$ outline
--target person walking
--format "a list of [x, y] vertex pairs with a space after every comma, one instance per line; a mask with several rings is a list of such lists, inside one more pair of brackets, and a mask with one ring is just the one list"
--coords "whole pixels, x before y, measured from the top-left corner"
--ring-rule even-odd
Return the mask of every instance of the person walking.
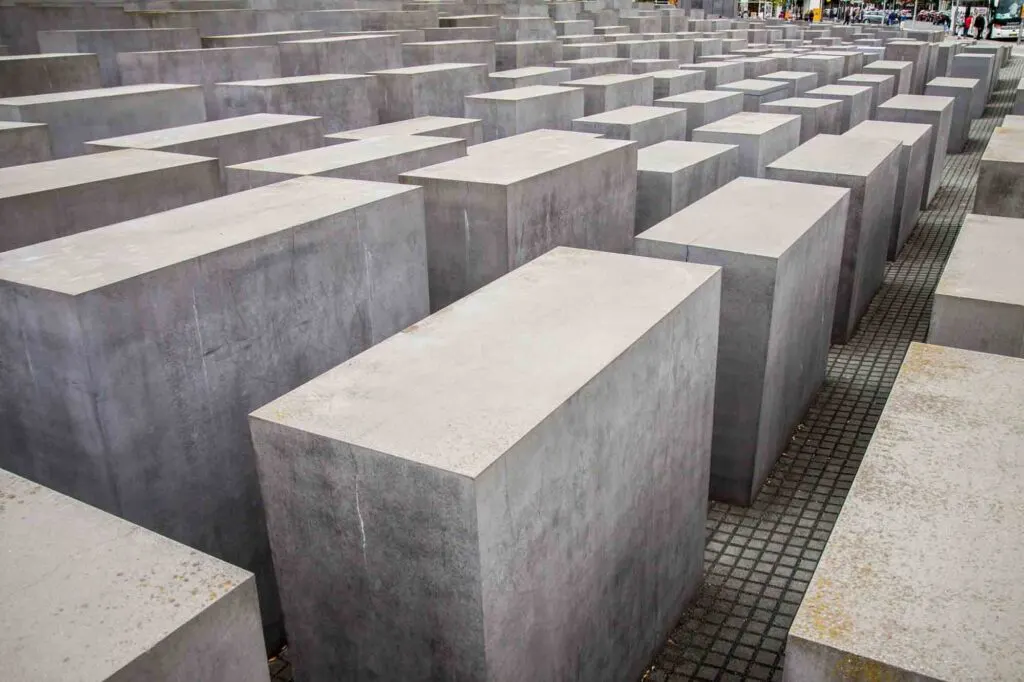
[[984, 14], [978, 14], [973, 23], [974, 28], [976, 33], [975, 39], [976, 41], [982, 39], [986, 24], [986, 19]]
[[963, 26], [963, 37], [967, 39], [970, 35], [971, 26], [972, 22], [971, 9], [972, 8], [968, 7], [965, 16]]

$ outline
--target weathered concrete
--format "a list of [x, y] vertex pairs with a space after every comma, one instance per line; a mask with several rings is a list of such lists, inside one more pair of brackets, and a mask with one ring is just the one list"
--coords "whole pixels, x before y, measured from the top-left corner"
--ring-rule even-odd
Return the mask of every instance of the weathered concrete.
[[75, 52], [95, 54], [98, 60], [102, 87], [122, 85], [117, 61], [117, 54], [121, 52], [141, 52], [186, 49], [198, 49], [202, 47], [198, 31], [194, 28], [168, 28], [164, 29], [83, 29], [39, 31], [37, 35], [41, 52]]
[[608, 75], [574, 80], [563, 83], [565, 87], [582, 89], [584, 96], [584, 109], [587, 116], [628, 106], [645, 106], [653, 104], [653, 78], [648, 75], [633, 75], [612, 74]]
[[692, 39], [664, 38], [656, 41], [659, 45], [659, 54], [661, 58], [672, 59], [676, 60], [681, 64], [686, 65], [694, 63], [694, 44]]
[[216, 159], [152, 151], [124, 150], [0, 169], [0, 251], [6, 251], [213, 198], [224, 193]]
[[466, 116], [481, 120], [484, 140], [489, 141], [544, 128], [559, 130], [571, 130], [573, 119], [582, 117], [585, 113], [584, 98], [585, 94], [582, 89], [556, 86], [531, 86], [469, 96], [464, 99]]
[[244, 417], [248, 412], [425, 316], [427, 310], [422, 191], [408, 187], [311, 177], [235, 194], [0, 254], [0, 382], [10, 390], [2, 392], [1, 466], [256, 573], [268, 647], [281, 642], [280, 614], [254, 460]]
[[869, 64], [865, 65], [863, 72], [867, 74], [880, 74], [893, 76], [894, 80], [893, 95], [910, 94], [913, 76], [913, 62], [900, 61], [877, 60]]
[[248, 162], [228, 167], [225, 172], [227, 190], [233, 193], [267, 185], [300, 176], [316, 176], [367, 181], [397, 183], [401, 173], [429, 166], [466, 155], [466, 143], [463, 139], [414, 135], [402, 136], [375, 137]]
[[408, 120], [359, 129], [349, 130], [326, 136], [330, 140], [348, 141], [373, 137], [417, 135], [465, 139], [468, 145], [475, 145], [483, 141], [482, 127], [480, 119], [449, 117], [426, 116]]
[[538, 85], [556, 86], [572, 78], [570, 69], [566, 67], [535, 66], [490, 73], [488, 77], [488, 86], [491, 91]]
[[564, 60], [555, 62], [555, 67], [570, 68], [571, 80], [579, 80], [599, 76], [615, 74], [631, 74], [630, 60], [615, 58], [586, 58], [574, 60]]
[[832, 50], [818, 53], [824, 56], [839, 56], [843, 58], [843, 68], [841, 77], [843, 77], [858, 73], [862, 70], [865, 62], [865, 54], [859, 51], [845, 50]]
[[913, 40], [894, 40], [887, 43], [885, 47], [884, 60], [892, 62], [909, 62], [913, 64], [910, 75], [910, 81], [909, 94], [923, 94], [931, 50], [930, 43]]
[[635, 74], [649, 74], [657, 72], [662, 72], [667, 69], [673, 70], [678, 69], [678, 61], [670, 59], [633, 59], [631, 62], [631, 71]]
[[745, 70], [742, 62], [730, 61], [714, 61], [687, 65], [687, 70], [705, 72], [705, 84], [708, 89], [714, 89], [724, 84], [741, 80], [745, 78]]
[[281, 76], [297, 76], [336, 73], [365, 74], [374, 71], [401, 68], [405, 48], [396, 34], [380, 34], [364, 36], [344, 36], [283, 42], [279, 44]]
[[852, 336], [858, 322], [882, 282], [893, 221], [892, 217], [898, 181], [901, 144], [895, 140], [826, 135], [819, 135], [767, 166], [766, 173], [767, 178], [843, 187], [852, 190], [846, 225], [832, 336], [833, 342], [844, 343]]
[[0, 121], [0, 168], [46, 161], [52, 158], [51, 146], [47, 125], [42, 123], [27, 123]]
[[994, 130], [980, 161], [973, 212], [979, 214], [1019, 218], [1024, 217], [1024, 129], [1004, 127], [998, 127]]
[[372, 72], [377, 79], [380, 91], [380, 122], [394, 122], [427, 115], [461, 117], [465, 113], [463, 100], [467, 96], [488, 91], [488, 69], [486, 64], [432, 64]]
[[0, 585], [5, 625], [0, 635], [0, 652], [5, 662], [5, 675], [27, 680], [74, 680], [97, 682], [119, 679], [155, 680], [215, 679], [227, 682], [268, 682], [254, 575], [0, 469], [0, 534], [4, 539], [4, 552], [0, 553]]
[[873, 91], [871, 87], [863, 86], [837, 85], [828, 85], [810, 90], [804, 95], [809, 98], [824, 99], [841, 102], [841, 118], [840, 129], [844, 132], [870, 118]]
[[779, 60], [771, 57], [753, 57], [740, 60], [744, 67], [744, 78], [749, 79], [755, 79], [778, 71], [780, 67]]
[[749, 506], [824, 380], [850, 191], [839, 188], [741, 177], [636, 236], [636, 254], [723, 267], [723, 281], [711, 464], [710, 497]]
[[1016, 91], [1013, 107], [1013, 114], [1018, 115], [1024, 115], [1024, 78], [1018, 84]]
[[424, 36], [422, 41], [417, 42], [449, 41], [450, 40], [477, 40], [496, 41], [498, 36], [498, 32], [496, 27], [486, 26], [470, 26], [468, 27], [449, 27], [427, 28], [423, 29]]
[[691, 139], [694, 129], [741, 112], [743, 107], [743, 94], [734, 92], [702, 90], [696, 90], [687, 93], [659, 99], [654, 102], [655, 106], [664, 106], [685, 109], [687, 113], [687, 139]]
[[242, 33], [244, 34], [202, 36], [200, 45], [204, 48], [239, 47], [248, 46], [277, 46], [280, 42], [320, 38], [326, 37], [323, 30], [305, 30], [279, 31], [256, 33]]
[[917, 222], [921, 209], [921, 198], [923, 194], [927, 175], [929, 140], [933, 133], [931, 127], [925, 124], [901, 123], [871, 120], [862, 123], [847, 132], [845, 136], [872, 139], [893, 139], [901, 143], [898, 179], [895, 196], [897, 210], [893, 211], [893, 220], [887, 256], [888, 260], [895, 260]]
[[912, 343], [789, 633], [784, 678], [788, 682], [839, 682], [863, 672], [881, 680], [1012, 680], [1024, 666], [1024, 650], [1015, 645], [1024, 626], [1024, 596], [1017, 576], [1024, 559], [1024, 547], [1014, 541], [1022, 522], [1019, 501], [1024, 494], [1021, 432], [1009, 425], [1018, 423], [1024, 392], [1024, 364], [1018, 359]]
[[405, 66], [416, 66], [441, 63], [471, 63], [486, 64], [489, 72], [495, 71], [496, 60], [494, 41], [480, 40], [450, 40], [448, 41], [420, 42], [407, 43], [401, 46], [401, 58]]
[[938, 190], [941, 183], [953, 114], [954, 99], [950, 97], [915, 95], [897, 95], [878, 107], [877, 116], [878, 120], [927, 124], [932, 126], [932, 135], [929, 139], [929, 166], [926, 175], [926, 190], [922, 197], [922, 208], [926, 208]]
[[792, 70], [817, 73], [818, 79], [818, 87], [834, 84], [844, 75], [845, 61], [843, 57], [834, 55], [802, 54], [792, 59], [789, 68]]
[[782, 99], [762, 105], [761, 113], [788, 114], [801, 116], [800, 131], [800, 144], [806, 142], [820, 133], [829, 134], [840, 134], [842, 130], [842, 101], [838, 100], [800, 97]]
[[739, 145], [739, 175], [758, 178], [764, 176], [766, 165], [793, 150], [800, 144], [800, 116], [783, 114], [742, 112], [704, 125], [693, 130], [692, 139], [696, 141]]
[[757, 113], [763, 104], [782, 99], [788, 96], [791, 86], [786, 82], [752, 78], [732, 82], [718, 86], [718, 90], [738, 92], [743, 94], [743, 111]]
[[870, 117], [875, 118], [878, 105], [888, 100], [894, 95], [895, 77], [887, 74], [858, 73], [839, 79], [837, 85], [870, 87], [872, 91]]
[[591, 58], [616, 58], [618, 54], [618, 50], [614, 43], [593, 43], [588, 42], [584, 43], [568, 44], [562, 46], [562, 60], [571, 60]]
[[105, 137], [135, 133], [145, 130], [185, 125], [205, 121], [206, 115], [202, 87], [187, 85], [151, 84], [98, 89], [13, 98], [0, 99], [0, 120], [44, 123], [48, 125], [54, 158], [61, 158], [86, 153], [85, 142]]
[[[252, 414], [251, 421], [296, 662], [310, 679], [391, 678], [487, 679], [496, 682], [549, 679], [636, 680], [699, 586], [702, 566], [720, 280], [718, 268], [559, 248]], [[578, 339], [587, 338], [587, 352], [580, 353]], [[674, 541], [657, 542], [667, 532]]]
[[653, 94], [654, 100], [705, 88], [705, 75], [703, 71], [683, 70], [654, 71], [649, 74], [654, 80], [654, 89]]
[[318, 116], [322, 119], [324, 132], [330, 133], [379, 124], [377, 80], [372, 76], [344, 74], [324, 74], [220, 83], [215, 84], [214, 89], [219, 114], [227, 118], [260, 113]]
[[936, 289], [928, 337], [928, 343], [1020, 358], [1024, 356], [1024, 272], [1019, 265], [1024, 250], [1024, 219], [968, 214], [964, 221]]
[[95, 54], [61, 53], [18, 55], [0, 55], [0, 97], [15, 97], [98, 88], [102, 86], [98, 59]]
[[641, 232], [732, 181], [738, 176], [739, 146], [699, 142], [665, 141], [640, 150], [637, 157], [636, 233]]
[[973, 100], [982, 92], [981, 80], [976, 79], [941, 77], [928, 81], [925, 87], [925, 95], [931, 96], [952, 97], [954, 101], [947, 152], [957, 153], [962, 151], [967, 142], [972, 118], [970, 114]]
[[696, 60], [702, 57], [722, 55], [722, 38], [696, 38], [694, 41], [694, 59]]
[[758, 78], [779, 82], [785, 82], [790, 84], [790, 90], [787, 97], [801, 97], [809, 90], [818, 87], [818, 74], [814, 72], [792, 71], [777, 71]]
[[596, 133], [610, 139], [633, 140], [641, 148], [668, 140], [685, 140], [686, 130], [686, 111], [682, 110], [651, 106], [630, 106], [573, 120], [571, 127], [572, 131]]
[[972, 100], [971, 118], [980, 118], [984, 113], [984, 109], [998, 79], [998, 70], [995, 66], [995, 60], [991, 55], [975, 54], [960, 54], [953, 58], [950, 70], [950, 77], [963, 78], [974, 78], [979, 80], [982, 85], [980, 94]]
[[424, 186], [427, 223], [431, 307], [437, 310], [557, 246], [575, 246], [599, 250], [625, 252], [631, 248], [636, 200], [636, 143], [602, 139], [585, 134], [543, 130], [476, 146], [466, 157], [401, 175], [401, 182]]
[[529, 41], [498, 42], [494, 43], [495, 55], [495, 68], [500, 71], [535, 66], [549, 66], [558, 61], [562, 60], [562, 44], [555, 40], [533, 40]]
[[543, 40], [553, 40], [557, 35], [554, 21], [547, 17], [503, 16], [498, 19], [499, 40], [505, 42]]

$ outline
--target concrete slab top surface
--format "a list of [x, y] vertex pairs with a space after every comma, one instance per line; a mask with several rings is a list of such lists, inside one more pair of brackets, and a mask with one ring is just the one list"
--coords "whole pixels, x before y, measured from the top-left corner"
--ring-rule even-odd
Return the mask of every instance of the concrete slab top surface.
[[704, 142], [673, 140], [666, 140], [638, 150], [637, 155], [638, 171], [674, 172], [712, 158], [726, 152], [731, 149], [738, 149], [737, 145]]
[[760, 79], [772, 79], [776, 78], [783, 79], [798, 79], [818, 76], [815, 72], [803, 71], [777, 71], [766, 75], [757, 77]]
[[6, 669], [17, 677], [34, 680], [115, 680], [128, 664], [157, 645], [216, 601], [248, 581], [253, 574], [5, 471], [0, 471], [0, 533], [6, 550], [0, 553], [0, 610], [4, 615], [6, 634], [0, 636], [0, 648]]
[[990, 301], [1020, 306], [1024, 304], [1024, 269], [1021, 265], [1024, 260], [1024, 219], [972, 214], [967, 214], [937, 287], [935, 295]]
[[653, 78], [648, 74], [641, 74], [637, 75], [627, 74], [607, 74], [569, 81], [562, 84], [563, 86], [570, 87], [578, 86], [581, 87], [590, 85], [597, 86], [607, 86], [630, 82], [634, 82]]
[[527, 86], [465, 96], [466, 100], [490, 100], [513, 101], [526, 100], [541, 97], [571, 92], [578, 89], [573, 87], [542, 85]]
[[970, 88], [971, 89], [978, 86], [981, 80], [973, 78], [949, 77], [936, 77], [926, 83], [926, 86]]
[[138, 149], [118, 150], [64, 158], [23, 165], [0, 168], [0, 199], [48, 191], [59, 188], [100, 182], [113, 178], [177, 167], [212, 160], [207, 157]]
[[264, 32], [238, 33], [236, 34], [223, 34], [204, 36], [204, 38], [213, 39], [232, 39], [262, 37], [271, 37], [283, 35], [290, 36], [295, 36], [298, 34], [313, 34], [320, 35], [324, 31], [317, 29], [296, 29], [292, 30]]
[[0, 279], [73, 296], [275, 233], [363, 205], [417, 189], [403, 185], [317, 177], [300, 177], [257, 188], [1, 253], [0, 258]]
[[262, 113], [257, 113], [176, 127], [90, 141], [91, 144], [99, 144], [109, 146], [120, 146], [141, 149], [156, 149], [201, 140], [288, 125], [304, 121], [315, 120], [319, 117], [297, 115]]
[[633, 124], [660, 118], [678, 116], [680, 111], [667, 107], [645, 106], [641, 105], [632, 105], [580, 118], [575, 120], [598, 123]]
[[142, 84], [60, 92], [5, 98], [0, 99], [0, 106], [28, 106], [88, 99], [127, 97], [148, 93], [178, 90], [200, 90], [202, 86], [186, 84]]
[[460, 63], [453, 62], [449, 63], [439, 63], [375, 71], [369, 73], [372, 75], [413, 75], [436, 72], [449, 71], [455, 71], [486, 66], [484, 63]]
[[492, 72], [488, 75], [492, 77], [517, 78], [523, 78], [558, 73], [566, 71], [566, 68], [562, 67], [534, 66], [520, 68], [501, 71]]
[[479, 119], [436, 116], [423, 116], [420, 117], [362, 128], [343, 131], [324, 136], [331, 139], [340, 139], [414, 135], [444, 128], [476, 123]]
[[561, 247], [525, 265], [351, 359], [251, 414], [254, 418], [287, 426], [475, 479], [699, 287], [712, 284], [720, 268]]
[[263, 46], [237, 45], [239, 46], [197, 48], [158, 50], [148, 50], [132, 52], [128, 54], [183, 54], [210, 55], [227, 52], [252, 51], [261, 51], [266, 52], [268, 47], [274, 46]]
[[841, 79], [843, 81], [873, 83], [881, 83], [895, 79], [894, 75], [879, 73], [858, 73], [845, 76]]
[[940, 111], [953, 106], [955, 102], [955, 98], [949, 97], [926, 95], [901, 94], [897, 95], [878, 105], [878, 109], [908, 109], [920, 111]]
[[730, 98], [743, 97], [740, 93], [730, 91], [718, 90], [694, 90], [689, 92], [670, 96], [656, 100], [660, 102], [677, 103], [707, 103]]
[[819, 61], [829, 61], [834, 62], [837, 60], [846, 60], [843, 55], [826, 54], [816, 53], [805, 53], [796, 56], [805, 59], [811, 59]]
[[350, 80], [366, 80], [374, 78], [370, 75], [358, 74], [317, 74], [313, 75], [297, 76], [227, 82], [217, 83], [217, 85], [223, 85], [257, 87], [269, 87], [293, 85]]
[[[294, 44], [334, 44], [355, 43], [364, 42], [371, 39], [389, 36], [395, 34], [381, 33], [374, 34], [335, 36], [287, 41], [283, 41], [281, 44], [289, 45]], [[241, 49], [239, 48], [220, 48], [223, 49]], [[203, 51], [209, 50], [211, 48], [203, 48]]]
[[230, 166], [234, 169], [286, 173], [301, 175], [311, 175], [390, 157], [399, 154], [463, 143], [462, 139], [417, 135], [405, 136], [379, 136], [356, 140], [346, 143], [305, 150], [279, 156], [251, 161]]
[[559, 168], [630, 146], [635, 146], [636, 142], [607, 139], [597, 134], [584, 134], [565, 131], [551, 131], [541, 130], [528, 137], [520, 135], [470, 147], [468, 155], [428, 167], [402, 173], [400, 177], [438, 179], [496, 185], [508, 185], [551, 172]]
[[845, 135], [850, 136], [865, 137], [871, 139], [885, 138], [895, 140], [907, 145], [913, 145], [923, 138], [927, 139], [930, 135], [932, 126], [926, 124], [868, 120], [860, 123], [850, 129]]
[[[982, 161], [991, 161], [1020, 164], [1024, 163], [1024, 129], [1009, 127], [996, 127], [982, 155]], [[1021, 191], [1019, 185], [1011, 191]]]
[[888, 157], [899, 143], [895, 140], [883, 139], [870, 140], [858, 137], [847, 137], [839, 135], [819, 134], [767, 166], [771, 168], [780, 168], [848, 176], [866, 177], [872, 173], [884, 159]]
[[571, 60], [561, 60], [555, 64], [585, 65], [596, 65], [625, 62], [629, 62], [631, 60], [625, 58], [611, 57], [592, 57], [590, 58], [583, 58]]
[[1024, 518], [1024, 464], [1020, 418], [1024, 405], [1024, 363], [1019, 359], [912, 342], [862, 462], [789, 632], [790, 642], [801, 639], [844, 654], [852, 669], [890, 679], [897, 669], [907, 679], [962, 680], [1019, 680], [1024, 663], [1024, 583], [1020, 579], [1024, 548], [1018, 537]]
[[5, 130], [22, 129], [46, 127], [48, 124], [42, 123], [7, 121], [0, 121], [0, 132]]
[[748, 177], [740, 177], [674, 214], [636, 237], [640, 239], [779, 258], [813, 225], [834, 208], [835, 204], [851, 193], [850, 189]]
[[766, 94], [790, 87], [789, 83], [782, 81], [775, 81], [759, 78], [754, 78], [750, 79], [745, 79], [719, 85], [719, 89], [742, 92], [750, 94]]
[[404, 46], [448, 46], [459, 45], [492, 44], [495, 42], [493, 41], [472, 39], [465, 39], [463, 40], [456, 40], [413, 42], [405, 43]]
[[762, 135], [794, 121], [800, 122], [800, 116], [789, 114], [741, 112], [707, 124], [696, 129], [697, 131], [720, 132], [748, 135]]
[[877, 60], [864, 66], [864, 69], [871, 70], [883, 70], [902, 69], [908, 66], [913, 67], [915, 62], [907, 61], [885, 60]]
[[850, 97], [872, 91], [869, 86], [844, 85], [838, 84], [831, 84], [822, 86], [809, 90], [808, 93], [839, 97]]
[[782, 106], [797, 107], [811, 109], [826, 108], [842, 101], [838, 100], [819, 98], [797, 97], [790, 97], [767, 103], [768, 106]]

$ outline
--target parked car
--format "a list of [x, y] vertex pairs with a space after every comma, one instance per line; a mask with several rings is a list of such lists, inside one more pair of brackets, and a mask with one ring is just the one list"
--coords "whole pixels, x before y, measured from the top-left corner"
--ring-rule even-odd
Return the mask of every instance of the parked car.
[[870, 24], [880, 24], [884, 23], [885, 16], [885, 12], [877, 10], [873, 10], [864, 12], [864, 22]]

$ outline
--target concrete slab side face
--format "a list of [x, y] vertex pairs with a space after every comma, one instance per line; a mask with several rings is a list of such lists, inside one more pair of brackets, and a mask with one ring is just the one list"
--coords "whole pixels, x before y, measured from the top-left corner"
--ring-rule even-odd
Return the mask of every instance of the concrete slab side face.
[[722, 266], [723, 284], [711, 472], [711, 498], [749, 505], [824, 378], [850, 190], [742, 177], [637, 236], [636, 247], [638, 255]]
[[269, 646], [280, 640], [279, 608], [245, 414], [427, 314], [422, 198], [418, 189], [320, 178], [298, 179], [0, 254], [0, 352], [5, 359], [0, 380], [13, 390], [4, 394], [1, 466], [256, 573]]
[[1024, 153], [1021, 148], [1024, 143], [1024, 130], [1006, 127], [998, 127], [994, 131], [984, 152], [980, 164], [973, 213], [1018, 218], [1024, 216], [1024, 192], [1021, 184], [1024, 173]]
[[47, 125], [43, 123], [0, 122], [0, 168], [46, 161], [52, 158], [51, 144]]
[[[1024, 627], [1024, 592], [1017, 577], [1024, 553], [1013, 540], [1021, 523], [1019, 501], [1024, 493], [1020, 431], [1008, 425], [1019, 423], [1020, 406], [1024, 398], [1024, 363], [1019, 359], [912, 343], [856, 476], [789, 633], [784, 678], [789, 682], [837, 682], [869, 672], [878, 679], [913, 680], [1013, 679], [1024, 666], [1024, 657], [1016, 644]], [[963, 589], [968, 578], [974, 589]]]
[[929, 154], [930, 163], [926, 177], [926, 190], [922, 197], [922, 209], [926, 208], [936, 194], [941, 183], [949, 141], [953, 116], [954, 98], [919, 95], [899, 95], [878, 107], [877, 116], [879, 120], [928, 124], [932, 126], [933, 135], [930, 139]]
[[[694, 593], [701, 573], [720, 282], [716, 268], [561, 248], [547, 254], [252, 414], [251, 422], [298, 664], [312, 680], [380, 674], [407, 680], [431, 675], [496, 680], [547, 679], [622, 680], [636, 677], [679, 614], [652, 606], [660, 601], [682, 607]], [[582, 333], [589, 339], [588, 352], [564, 359]], [[375, 424], [370, 430], [341, 425]], [[672, 543], [654, 541], [668, 533]]]
[[40, 94], [97, 88], [102, 87], [99, 63], [96, 54], [59, 53], [57, 54], [0, 55], [0, 97], [16, 97]]
[[85, 682], [125, 679], [173, 680], [182, 679], [216, 679], [228, 682], [267, 681], [268, 677], [254, 578], [247, 572], [0, 469], [0, 532], [6, 549], [0, 556], [0, 587], [3, 591], [5, 628], [0, 638], [7, 673], [20, 679], [47, 680], [67, 679], [69, 674]]
[[967, 214], [937, 287], [928, 338], [929, 343], [1015, 357], [1024, 357], [1024, 282], [1019, 265], [1020, 256], [1024, 249], [1024, 219]]
[[380, 89], [381, 121], [385, 123], [399, 121], [429, 115], [459, 117], [464, 115], [463, 97], [488, 91], [488, 70], [485, 64], [446, 64], [406, 68], [374, 72]]

